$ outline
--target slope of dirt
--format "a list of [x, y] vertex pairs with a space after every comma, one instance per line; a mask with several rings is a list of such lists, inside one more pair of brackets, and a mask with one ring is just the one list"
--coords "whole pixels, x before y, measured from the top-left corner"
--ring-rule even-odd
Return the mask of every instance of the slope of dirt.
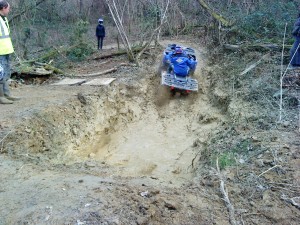
[[[118, 73], [110, 75], [119, 79], [109, 87], [92, 87], [72, 86], [66, 87], [45, 85], [35, 86], [24, 85], [13, 90], [13, 94], [23, 96], [22, 100], [13, 105], [1, 107], [3, 117], [1, 117], [2, 138], [1, 173], [1, 224], [145, 224], [183, 224], [209, 223], [217, 218], [211, 218], [209, 210], [212, 207], [204, 194], [198, 192], [196, 186], [191, 185], [194, 170], [191, 164], [196, 155], [193, 143], [198, 135], [192, 131], [197, 127], [196, 121], [199, 113], [206, 114], [209, 110], [215, 114], [215, 120], [203, 128], [203, 141], [207, 138], [210, 131], [216, 128], [222, 117], [217, 110], [208, 106], [204, 97], [193, 95], [187, 98], [177, 97], [169, 100], [168, 93], [160, 88], [155, 66], [147, 69], [123, 68]], [[216, 220], [227, 220], [222, 216]], [[159, 64], [160, 55], [155, 64]], [[112, 60], [111, 66], [116, 65]]]
[[[225, 224], [229, 224], [228, 213], [219, 191], [219, 181], [213, 169], [199, 166], [198, 161], [208, 161], [207, 145], [212, 144], [211, 138], [225, 133], [224, 126], [229, 120], [222, 111], [222, 93], [215, 93], [219, 100], [219, 105], [212, 106], [211, 101], [209, 76], [204, 76], [203, 68], [205, 64], [202, 50], [195, 44], [181, 42], [182, 45], [188, 45], [196, 49], [199, 63], [195, 76], [200, 82], [201, 90], [186, 97], [178, 96], [171, 98], [167, 90], [159, 85], [160, 80], [156, 72], [161, 57], [145, 59], [143, 68], [121, 67], [118, 72], [108, 75], [118, 79], [108, 87], [38, 85], [34, 86], [23, 85], [13, 90], [14, 94], [23, 96], [22, 100], [13, 105], [1, 106], [1, 122], [0, 189], [0, 224]], [[297, 212], [295, 207], [288, 205], [282, 206], [278, 200], [272, 204], [273, 192], [263, 195], [264, 202], [258, 202], [259, 196], [251, 204], [251, 209], [247, 208], [248, 201], [242, 197], [249, 189], [238, 188], [229, 182], [237, 178], [227, 170], [229, 188], [233, 203], [239, 206], [237, 212], [248, 224], [284, 224], [284, 220], [297, 222]], [[107, 62], [90, 60], [80, 66], [74, 73], [89, 73], [110, 68], [121, 62], [122, 58]], [[291, 147], [293, 154], [297, 154], [297, 150]], [[242, 168], [245, 174], [249, 172], [246, 168]], [[174, 42], [164, 41], [163, 45]], [[265, 209], [266, 201], [270, 201]], [[264, 136], [257, 134], [257, 138]], [[282, 209], [284, 213], [279, 214]]]

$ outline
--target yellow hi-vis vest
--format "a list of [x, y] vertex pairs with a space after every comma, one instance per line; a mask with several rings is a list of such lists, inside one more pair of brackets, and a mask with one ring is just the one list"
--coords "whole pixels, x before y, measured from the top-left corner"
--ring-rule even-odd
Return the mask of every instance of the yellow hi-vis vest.
[[14, 51], [11, 39], [9, 35], [10, 31], [7, 18], [5, 18], [5, 21], [0, 15], [0, 55], [5, 55], [13, 53]]

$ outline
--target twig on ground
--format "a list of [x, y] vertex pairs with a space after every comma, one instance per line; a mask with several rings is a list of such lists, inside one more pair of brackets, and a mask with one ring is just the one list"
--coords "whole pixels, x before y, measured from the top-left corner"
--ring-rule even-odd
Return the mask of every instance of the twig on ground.
[[36, 159], [36, 158], [31, 156], [27, 153], [25, 154], [16, 154], [19, 156], [24, 156], [30, 159]]
[[273, 169], [277, 167], [281, 167], [281, 165], [276, 165], [272, 167], [265, 171], [259, 175], [257, 176], [259, 177]]
[[198, 155], [198, 153], [201, 151], [199, 151], [192, 160], [192, 161], [191, 165], [193, 169], [194, 167], [194, 162], [196, 159]]
[[7, 136], [11, 133], [13, 132], [11, 131], [9, 132], [0, 140], [1, 146], [0, 152], [4, 151], [3, 150], [3, 142]]
[[281, 197], [281, 199], [286, 201], [286, 202], [290, 203], [297, 208], [300, 209], [300, 202], [299, 204], [300, 200], [300, 197], [297, 197], [289, 198], [285, 195], [283, 194]]
[[252, 216], [263, 215], [260, 213], [247, 213], [249, 214], [244, 214], [244, 217], [248, 216]]
[[296, 186], [292, 184], [284, 183], [268, 182], [270, 184], [274, 184], [278, 185], [289, 186], [293, 188], [300, 188], [300, 186]]
[[277, 186], [272, 186], [269, 188], [284, 190], [290, 192], [296, 193], [300, 193], [300, 191], [297, 191], [286, 188], [281, 187]]
[[225, 183], [221, 175], [221, 173], [219, 168], [218, 157], [216, 161], [217, 170], [217, 174], [220, 180], [220, 190], [223, 196], [223, 199], [227, 208], [229, 214], [229, 218], [230, 222], [232, 225], [236, 225], [237, 223], [235, 217], [235, 210], [232, 204], [231, 203], [227, 192], [226, 189]]
[[11, 131], [7, 133], [0, 141], [1, 144], [7, 136], [11, 133], [13, 132]]
[[240, 76], [243, 76], [244, 75], [255, 68], [257, 66], [264, 60], [268, 58], [269, 58], [270, 55], [268, 54], [270, 53], [266, 54], [258, 61], [253, 64], [252, 64], [248, 67], [241, 73], [240, 72]]
[[22, 165], [19, 169], [17, 169], [19, 173], [22, 169], [22, 168], [28, 165], [33, 165], [31, 164], [26, 164]]

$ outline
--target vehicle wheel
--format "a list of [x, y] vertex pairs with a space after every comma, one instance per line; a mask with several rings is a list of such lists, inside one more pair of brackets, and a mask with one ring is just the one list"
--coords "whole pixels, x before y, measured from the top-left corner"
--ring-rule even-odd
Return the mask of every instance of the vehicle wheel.
[[171, 91], [170, 92], [172, 97], [174, 97], [176, 94], [176, 90], [175, 89], [171, 89]]

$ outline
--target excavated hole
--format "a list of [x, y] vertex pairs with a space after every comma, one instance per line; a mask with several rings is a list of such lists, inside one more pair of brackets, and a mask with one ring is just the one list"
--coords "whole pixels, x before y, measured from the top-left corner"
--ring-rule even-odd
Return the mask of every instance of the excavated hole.
[[[96, 126], [94, 135], [82, 139], [80, 145], [67, 151], [67, 155], [72, 157], [74, 161], [81, 162], [89, 160], [99, 161], [106, 165], [110, 166], [112, 175], [116, 175], [134, 177], [141, 177], [146, 176], [165, 182], [163, 183], [181, 184], [186, 182], [192, 178], [193, 174], [192, 161], [201, 149], [192, 147], [197, 136], [192, 131], [193, 121], [197, 121], [197, 116], [192, 112], [193, 100], [194, 96], [169, 99], [169, 93], [164, 90], [157, 90], [157, 87], [151, 86], [143, 86], [139, 87], [134, 90], [125, 88], [120, 90], [116, 90], [118, 98], [108, 98], [105, 102], [103, 110], [99, 112], [98, 118], [95, 122]], [[101, 116], [103, 111], [108, 112], [111, 116], [104, 121]], [[107, 126], [103, 128], [103, 123], [108, 122]], [[157, 94], [162, 91], [161, 95]]]
[[[203, 148], [214, 133], [218, 132], [219, 125], [224, 121], [224, 117], [217, 109], [212, 107], [203, 93], [193, 94], [186, 97], [176, 96], [170, 99], [168, 90], [159, 85], [159, 78], [153, 76], [133, 86], [129, 86], [117, 84], [107, 88], [101, 89], [98, 93], [80, 94], [70, 103], [53, 107], [48, 107], [23, 123], [6, 142], [4, 147], [8, 153], [12, 153], [17, 157], [34, 159], [50, 163], [50, 165], [62, 165], [87, 164], [92, 167], [105, 167], [107, 176], [138, 177], [149, 177], [165, 184], [180, 185], [193, 178], [193, 167]], [[205, 122], [198, 119], [201, 117], [206, 118]]]

